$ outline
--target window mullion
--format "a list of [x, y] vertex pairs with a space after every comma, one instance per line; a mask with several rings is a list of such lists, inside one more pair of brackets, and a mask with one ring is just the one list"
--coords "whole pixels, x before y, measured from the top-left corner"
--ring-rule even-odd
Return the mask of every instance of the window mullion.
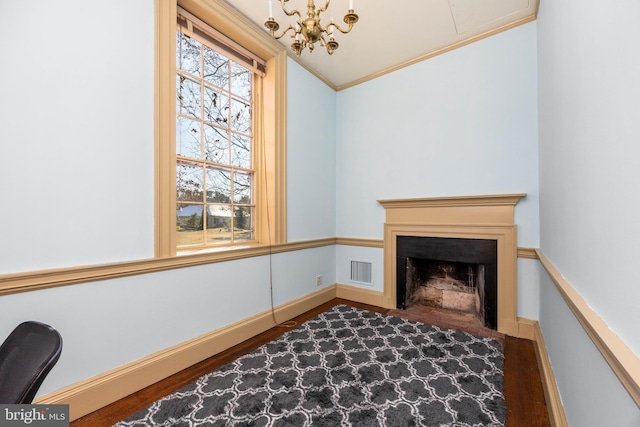
[[235, 171], [232, 164], [233, 154], [233, 145], [232, 141], [233, 136], [232, 127], [232, 112], [233, 100], [231, 90], [233, 74], [232, 73], [232, 60], [227, 61], [227, 87], [226, 89], [229, 103], [227, 112], [228, 138], [228, 162], [229, 168], [230, 190], [229, 200], [230, 206], [231, 242], [235, 241], [234, 231], [235, 229], [234, 201], [235, 181], [234, 183]]
[[202, 181], [203, 185], [202, 192], [202, 222], [203, 244], [207, 245], [207, 222], [208, 218], [207, 195], [207, 169], [205, 160], [205, 129], [204, 125], [205, 111], [205, 95], [204, 72], [204, 44], [200, 45], [199, 53], [200, 77], [199, 76], [200, 92], [200, 159], [202, 162]]

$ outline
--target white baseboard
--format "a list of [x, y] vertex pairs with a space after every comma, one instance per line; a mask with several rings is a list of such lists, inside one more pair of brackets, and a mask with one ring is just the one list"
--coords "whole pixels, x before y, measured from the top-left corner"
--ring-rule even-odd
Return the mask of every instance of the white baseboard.
[[535, 340], [535, 326], [538, 322], [524, 318], [517, 317], [518, 333], [516, 337], [531, 340]]
[[534, 340], [536, 344], [536, 354], [540, 371], [543, 388], [549, 416], [552, 426], [561, 427], [568, 427], [568, 424], [553, 372], [541, 329], [539, 323], [535, 322], [533, 330], [534, 334]]
[[352, 301], [371, 305], [379, 307], [386, 307], [384, 293], [381, 291], [376, 291], [368, 289], [346, 285], [340, 284], [336, 284], [336, 297]]

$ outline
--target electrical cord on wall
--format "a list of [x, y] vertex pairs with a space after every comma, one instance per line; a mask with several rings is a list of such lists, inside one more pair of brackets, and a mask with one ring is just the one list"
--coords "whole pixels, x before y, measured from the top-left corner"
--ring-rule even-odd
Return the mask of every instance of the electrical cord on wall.
[[[273, 250], [271, 236], [271, 227], [269, 203], [268, 180], [266, 157], [266, 151], [263, 144], [261, 157], [263, 176], [267, 225], [267, 234], [269, 254], [269, 276], [270, 298], [270, 307], [272, 317], [275, 327], [292, 328], [297, 326], [297, 322], [290, 320], [281, 323], [277, 321], [275, 312], [274, 303], [273, 274]], [[263, 133], [263, 141], [264, 143], [264, 118], [263, 114], [260, 114], [260, 127], [259, 131]], [[260, 96], [262, 96], [263, 90], [263, 80], [260, 79], [261, 90], [260, 91]]]

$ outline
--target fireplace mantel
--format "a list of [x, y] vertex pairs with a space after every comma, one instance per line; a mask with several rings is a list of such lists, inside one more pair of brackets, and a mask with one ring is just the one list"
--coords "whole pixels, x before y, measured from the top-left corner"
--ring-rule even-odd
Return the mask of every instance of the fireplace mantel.
[[396, 308], [396, 242], [398, 236], [436, 237], [497, 240], [498, 253], [498, 331], [509, 335], [520, 336], [519, 325], [517, 317], [517, 249], [516, 226], [514, 220], [514, 206], [527, 194], [484, 195], [384, 200], [377, 201], [385, 208], [386, 213], [384, 237], [384, 303], [387, 308]]

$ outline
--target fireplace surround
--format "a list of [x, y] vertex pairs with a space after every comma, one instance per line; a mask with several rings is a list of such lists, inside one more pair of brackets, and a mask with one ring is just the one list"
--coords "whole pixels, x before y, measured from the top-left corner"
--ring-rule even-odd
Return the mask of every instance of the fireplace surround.
[[495, 322], [497, 331], [514, 336], [521, 336], [517, 315], [517, 276], [516, 272], [517, 252], [516, 226], [514, 222], [514, 207], [525, 194], [513, 194], [382, 200], [377, 201], [385, 208], [386, 215], [384, 229], [384, 283], [383, 302], [386, 308], [394, 309], [398, 307], [397, 286], [398, 237], [416, 237], [458, 239], [477, 239], [495, 241], [497, 252], [496, 271], [497, 275], [496, 286]]

